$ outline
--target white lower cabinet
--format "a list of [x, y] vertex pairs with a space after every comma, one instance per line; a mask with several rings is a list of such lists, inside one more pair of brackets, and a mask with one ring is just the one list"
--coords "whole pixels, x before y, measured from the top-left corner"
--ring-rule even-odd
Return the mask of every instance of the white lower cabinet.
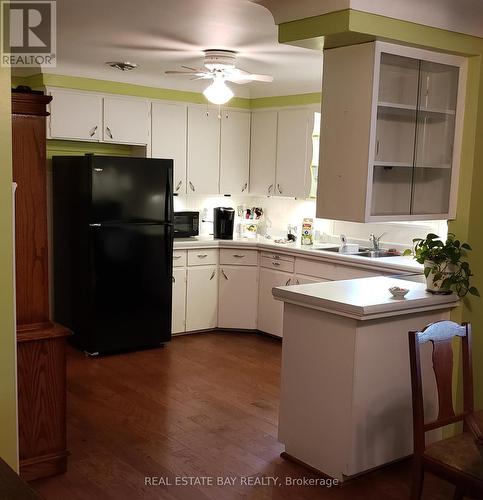
[[238, 266], [221, 266], [219, 276], [219, 297], [218, 328], [243, 329], [248, 329], [253, 330], [257, 328], [258, 288], [258, 267], [253, 266]]
[[174, 268], [173, 271], [172, 298], [172, 334], [174, 335], [182, 333], [185, 331], [186, 321], [186, 302], [187, 280], [187, 270], [184, 268]]
[[[173, 335], [219, 328], [224, 329], [257, 330], [279, 337], [283, 337], [283, 302], [274, 299], [272, 293], [273, 287], [318, 283], [335, 280], [359, 278], [384, 274], [375, 270], [363, 269], [327, 261], [296, 257], [290, 254], [237, 248], [192, 248], [188, 250], [175, 250], [173, 257], [173, 288], [172, 331]], [[396, 274], [396, 270], [387, 273]]]
[[284, 286], [292, 284], [293, 274], [287, 272], [261, 267], [260, 272], [258, 312], [258, 330], [280, 337], [282, 337], [283, 331], [283, 302], [274, 299], [272, 293], [272, 288], [280, 286]]
[[216, 266], [198, 266], [187, 269], [186, 315], [186, 331], [191, 331], [212, 329], [217, 327], [218, 298], [218, 270]]

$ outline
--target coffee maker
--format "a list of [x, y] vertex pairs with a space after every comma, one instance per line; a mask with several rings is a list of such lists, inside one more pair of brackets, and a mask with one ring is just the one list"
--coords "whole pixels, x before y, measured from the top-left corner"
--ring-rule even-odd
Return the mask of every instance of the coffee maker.
[[214, 239], [222, 239], [229, 240], [233, 239], [235, 211], [232, 207], [215, 207], [214, 210], [214, 217], [213, 221], [214, 225]]

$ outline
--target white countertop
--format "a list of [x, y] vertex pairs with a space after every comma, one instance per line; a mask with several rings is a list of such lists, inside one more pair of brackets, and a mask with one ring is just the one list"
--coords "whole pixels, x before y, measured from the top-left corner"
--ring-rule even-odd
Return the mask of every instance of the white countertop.
[[[452, 308], [458, 306], [458, 298], [455, 294], [447, 295], [437, 295], [426, 292], [426, 284], [399, 279], [384, 277], [372, 277], [359, 279], [308, 284], [273, 288], [273, 294], [276, 299], [289, 303], [298, 305], [360, 320], [367, 320], [431, 310]], [[404, 299], [394, 299], [388, 289], [393, 286], [398, 286], [410, 290]]]
[[211, 247], [228, 248], [238, 247], [249, 248], [272, 251], [279, 253], [287, 253], [293, 255], [299, 255], [305, 257], [364, 268], [373, 269], [402, 271], [412, 273], [423, 273], [423, 266], [415, 261], [412, 257], [397, 256], [376, 258], [364, 257], [356, 255], [340, 254], [333, 252], [324, 251], [324, 248], [328, 248], [336, 246], [338, 244], [330, 243], [322, 244], [315, 246], [303, 246], [298, 243], [276, 243], [272, 240], [261, 237], [227, 240], [214, 240], [213, 237], [197, 237], [193, 238], [182, 238], [174, 240], [174, 249], [177, 250], [195, 248], [207, 248]]

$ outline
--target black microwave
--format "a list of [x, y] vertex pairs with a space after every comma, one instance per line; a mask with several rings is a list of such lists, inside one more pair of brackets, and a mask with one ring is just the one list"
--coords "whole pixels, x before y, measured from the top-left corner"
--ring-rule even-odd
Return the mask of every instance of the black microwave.
[[174, 212], [174, 238], [183, 238], [195, 236], [199, 236], [199, 218], [200, 220], [199, 212], [191, 211], [182, 211], [178, 212]]

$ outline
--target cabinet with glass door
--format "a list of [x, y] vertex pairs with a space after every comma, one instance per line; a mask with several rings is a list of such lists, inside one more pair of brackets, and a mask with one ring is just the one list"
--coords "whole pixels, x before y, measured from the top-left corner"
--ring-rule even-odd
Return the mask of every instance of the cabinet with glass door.
[[[454, 219], [457, 191], [466, 65], [464, 58], [378, 42], [374, 42], [359, 50], [358, 56], [363, 55], [369, 67], [366, 83], [358, 79], [360, 98], [369, 97], [371, 104], [365, 112], [339, 109], [349, 137], [357, 137], [350, 158], [337, 152], [333, 145], [325, 143], [321, 155], [321, 183], [319, 187], [319, 199], [330, 190], [349, 196], [355, 186], [362, 186], [365, 196], [355, 195], [356, 202], [340, 210], [347, 220], [366, 222], [401, 220]], [[340, 115], [336, 117], [334, 106], [329, 106], [323, 115], [322, 138], [325, 129], [331, 126], [330, 120], [341, 121]], [[355, 54], [343, 50], [339, 55], [344, 60], [334, 61], [334, 53], [328, 60], [334, 67], [348, 65]], [[338, 218], [332, 206], [328, 211], [324, 204], [328, 202], [326, 196], [318, 206], [318, 217]], [[334, 96], [334, 82], [328, 82], [328, 95], [324, 94], [324, 102]], [[338, 92], [350, 92], [351, 86], [346, 84]], [[336, 96], [334, 101], [342, 103], [345, 96]], [[363, 137], [367, 138], [366, 149], [363, 144]]]

